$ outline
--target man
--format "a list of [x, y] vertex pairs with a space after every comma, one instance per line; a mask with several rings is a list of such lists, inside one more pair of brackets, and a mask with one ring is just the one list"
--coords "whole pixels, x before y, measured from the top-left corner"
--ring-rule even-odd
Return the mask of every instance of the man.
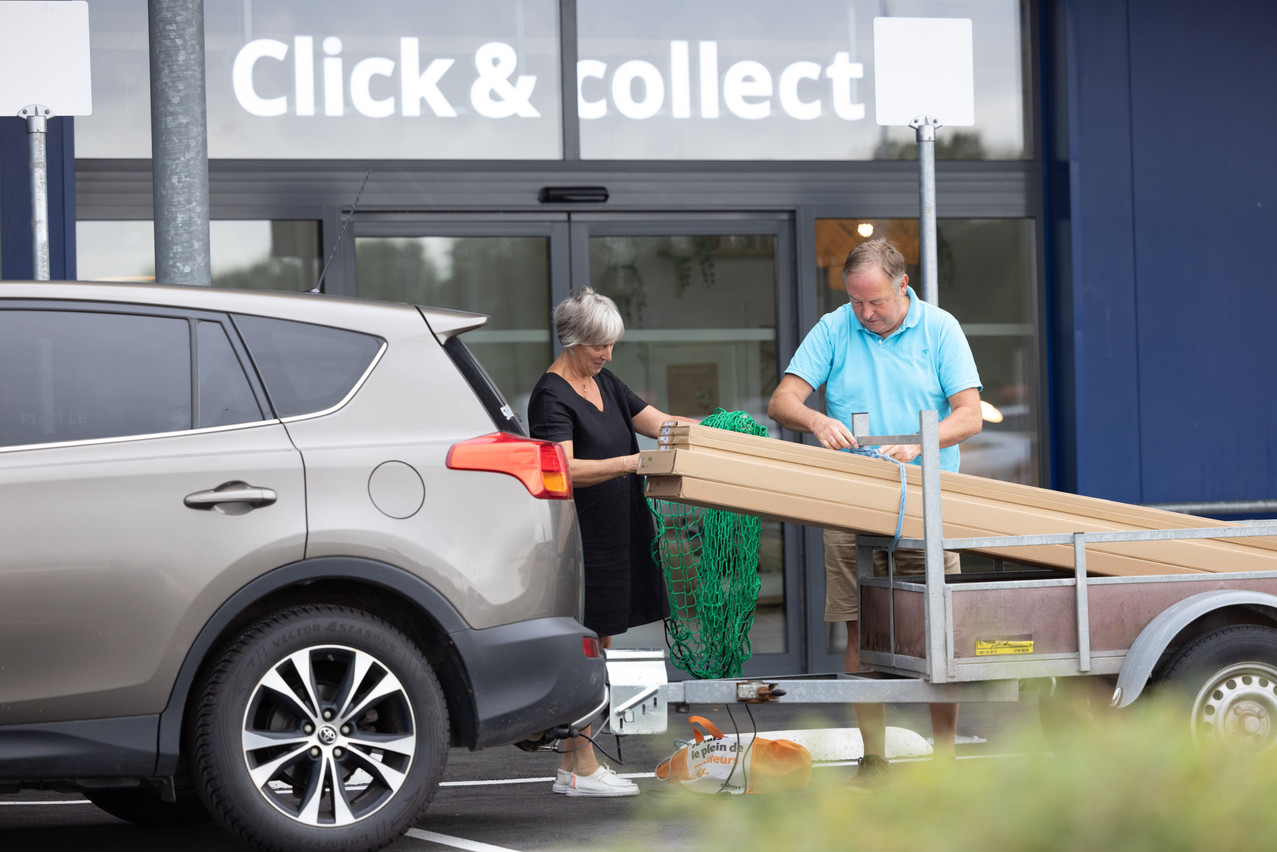
[[[968, 343], [953, 315], [921, 301], [909, 286], [904, 257], [889, 241], [878, 239], [857, 245], [847, 256], [842, 272], [850, 302], [823, 317], [802, 342], [770, 400], [767, 414], [786, 429], [813, 434], [823, 447], [847, 451], [858, 446], [848, 426], [852, 413], [869, 412], [871, 428], [877, 434], [917, 434], [921, 409], [938, 411], [941, 469], [957, 471], [959, 463], [958, 443], [981, 431], [980, 380]], [[845, 620], [848, 633], [845, 661], [847, 672], [859, 669], [854, 535], [834, 531], [826, 531], [827, 621]], [[885, 750], [885, 707], [861, 704], [854, 707], [864, 743], [864, 754], [852, 784], [859, 789], [885, 786], [889, 782]], [[930, 705], [936, 755], [953, 757], [958, 705]], [[922, 552], [900, 550], [895, 555], [897, 573], [923, 573]], [[919, 458], [920, 444], [879, 446], [880, 454], [909, 464]], [[827, 415], [805, 405], [808, 398], [824, 384]], [[946, 574], [959, 571], [957, 553], [946, 553]], [[886, 574], [886, 553], [875, 552], [875, 573]]]

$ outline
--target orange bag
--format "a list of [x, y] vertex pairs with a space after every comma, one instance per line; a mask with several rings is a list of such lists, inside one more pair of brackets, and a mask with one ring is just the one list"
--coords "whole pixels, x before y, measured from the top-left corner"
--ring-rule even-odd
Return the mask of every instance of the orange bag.
[[655, 773], [657, 778], [694, 791], [709, 793], [751, 794], [805, 789], [809, 781], [812, 764], [811, 755], [805, 747], [790, 740], [755, 737], [743, 743], [725, 736], [713, 722], [701, 716], [690, 716], [689, 723], [693, 728], [694, 742], [681, 741], [683, 746], [658, 765]]

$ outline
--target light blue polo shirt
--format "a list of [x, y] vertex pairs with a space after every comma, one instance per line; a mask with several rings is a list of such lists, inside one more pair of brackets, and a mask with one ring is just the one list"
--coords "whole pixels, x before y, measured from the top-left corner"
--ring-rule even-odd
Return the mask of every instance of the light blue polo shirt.
[[[910, 307], [902, 325], [885, 340], [862, 326], [849, 303], [825, 315], [803, 340], [786, 370], [817, 389], [825, 385], [826, 413], [850, 427], [852, 413], [868, 412], [873, 435], [916, 434], [919, 430], [919, 411], [934, 409], [942, 421], [951, 411], [947, 398], [962, 390], [982, 387], [972, 352], [957, 320], [945, 310], [922, 302], [909, 286]], [[959, 446], [940, 449], [941, 469], [957, 472], [960, 461]]]

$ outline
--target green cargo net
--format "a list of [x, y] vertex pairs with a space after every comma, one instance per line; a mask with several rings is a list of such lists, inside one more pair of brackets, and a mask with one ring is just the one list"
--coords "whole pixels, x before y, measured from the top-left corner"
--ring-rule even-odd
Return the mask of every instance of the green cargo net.
[[[648, 500], [656, 520], [657, 533], [652, 548], [662, 568], [670, 597], [670, 614], [665, 626], [671, 661], [677, 668], [697, 678], [740, 677], [743, 664], [751, 655], [750, 635], [760, 584], [758, 563], [761, 523], [757, 517], [654, 499]], [[720, 408], [701, 422], [705, 426], [766, 437], [768, 431], [743, 411], [727, 412]]]

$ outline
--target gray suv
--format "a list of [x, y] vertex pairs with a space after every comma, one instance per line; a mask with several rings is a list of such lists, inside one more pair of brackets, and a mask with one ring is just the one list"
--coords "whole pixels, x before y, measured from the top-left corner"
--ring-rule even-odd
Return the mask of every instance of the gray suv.
[[174, 823], [212, 816], [238, 837], [261, 848], [365, 850], [387, 845], [417, 818], [438, 786], [449, 748], [544, 741], [555, 727], [577, 724], [606, 704], [605, 667], [596, 636], [580, 625], [580, 538], [564, 456], [558, 445], [532, 440], [458, 335], [485, 323], [482, 315], [315, 295], [220, 291], [207, 288], [53, 282], [3, 282], [0, 296], [0, 792], [35, 787], [77, 790], [114, 815], [138, 822]]

